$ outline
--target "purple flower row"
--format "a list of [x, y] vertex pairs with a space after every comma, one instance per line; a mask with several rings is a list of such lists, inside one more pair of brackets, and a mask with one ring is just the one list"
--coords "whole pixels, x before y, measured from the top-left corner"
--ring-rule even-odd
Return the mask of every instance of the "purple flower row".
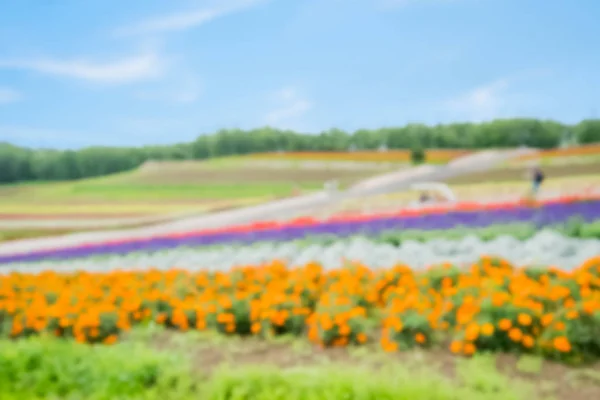
[[327, 234], [342, 237], [358, 234], [373, 235], [392, 230], [442, 230], [460, 227], [481, 228], [499, 224], [522, 223], [530, 223], [540, 228], [567, 222], [570, 218], [579, 217], [586, 222], [600, 219], [600, 200], [589, 201], [565, 203], [553, 203], [535, 207], [517, 206], [513, 208], [470, 211], [453, 211], [442, 214], [429, 214], [414, 216], [399, 216], [374, 218], [369, 220], [325, 222], [306, 226], [289, 225], [247, 232], [233, 231], [229, 232], [207, 233], [202, 232], [176, 237], [159, 237], [147, 239], [139, 239], [117, 243], [107, 243], [56, 249], [4, 256], [0, 256], [0, 263], [39, 261], [45, 259], [69, 259], [101, 255], [116, 254], [144, 251], [150, 252], [183, 246], [201, 246], [238, 243], [251, 243], [263, 241], [287, 241], [314, 235]]

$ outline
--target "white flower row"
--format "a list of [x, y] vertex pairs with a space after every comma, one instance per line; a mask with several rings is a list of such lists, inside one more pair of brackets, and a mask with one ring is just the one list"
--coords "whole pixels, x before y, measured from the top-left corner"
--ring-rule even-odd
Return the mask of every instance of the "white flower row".
[[0, 266], [0, 273], [17, 272], [39, 272], [45, 270], [69, 271], [82, 270], [98, 272], [122, 269], [126, 270], [155, 268], [159, 269], [182, 268], [193, 270], [206, 269], [216, 271], [242, 265], [256, 265], [276, 259], [284, 260], [291, 266], [298, 266], [313, 261], [319, 262], [327, 269], [338, 268], [344, 265], [346, 260], [359, 261], [373, 268], [389, 267], [398, 263], [403, 263], [417, 269], [445, 262], [460, 264], [475, 262], [481, 255], [492, 255], [502, 257], [519, 266], [529, 265], [542, 266], [552, 265], [568, 270], [580, 265], [588, 259], [600, 254], [600, 240], [568, 238], [554, 231], [542, 231], [524, 242], [509, 236], [502, 236], [488, 242], [483, 241], [476, 236], [468, 236], [456, 241], [437, 239], [426, 242], [406, 241], [397, 247], [364, 238], [341, 239], [330, 244], [305, 244], [297, 242], [283, 243], [264, 243], [242, 246], [226, 246], [206, 248], [177, 248], [151, 253], [136, 253], [65, 261], [52, 260], [30, 263], [17, 263]]

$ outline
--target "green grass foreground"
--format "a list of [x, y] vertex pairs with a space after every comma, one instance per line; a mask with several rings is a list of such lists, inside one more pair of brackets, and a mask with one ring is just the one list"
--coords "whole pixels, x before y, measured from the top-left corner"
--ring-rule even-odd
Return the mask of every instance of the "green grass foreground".
[[[369, 374], [357, 367], [335, 368], [322, 367], [295, 369], [284, 371], [269, 367], [217, 370], [210, 379], [202, 379], [193, 375], [180, 354], [159, 353], [141, 345], [122, 344], [111, 347], [94, 347], [69, 343], [56, 340], [44, 339], [2, 344], [0, 363], [0, 395], [2, 399], [116, 399], [233, 399], [299, 399], [433, 399], [440, 400], [482, 398], [473, 387], [458, 387], [443, 379], [427, 374], [409, 374], [399, 368], [387, 369], [378, 374]], [[501, 393], [495, 393], [493, 399], [520, 399], [507, 385]]]
[[[351, 355], [353, 362], [325, 361], [309, 365], [297, 362], [307, 353], [318, 351], [297, 343], [291, 345], [291, 365], [286, 368], [265, 362], [246, 363], [243, 356], [257, 350], [256, 343], [227, 339], [222, 337], [208, 338], [192, 334], [179, 334], [170, 341], [156, 340], [157, 336], [146, 328], [133, 333], [129, 340], [113, 346], [90, 346], [47, 337], [32, 338], [14, 342], [0, 340], [0, 400], [80, 399], [101, 400], [125, 399], [212, 400], [316, 400], [323, 399], [368, 400], [521, 400], [566, 398], [551, 396], [552, 392], [520, 379], [498, 372], [494, 356], [487, 355], [458, 360], [452, 378], [434, 369], [429, 361], [414, 362], [385, 359], [383, 354], [361, 353]], [[534, 359], [519, 360], [520, 369], [532, 375], [540, 372], [542, 360]], [[219, 361], [208, 351], [214, 351], [216, 347], [228, 355]], [[270, 349], [283, 345], [279, 342], [267, 343]], [[263, 348], [259, 353], [269, 359]], [[569, 399], [585, 398], [570, 395]], [[166, 332], [159, 332], [159, 338]]]

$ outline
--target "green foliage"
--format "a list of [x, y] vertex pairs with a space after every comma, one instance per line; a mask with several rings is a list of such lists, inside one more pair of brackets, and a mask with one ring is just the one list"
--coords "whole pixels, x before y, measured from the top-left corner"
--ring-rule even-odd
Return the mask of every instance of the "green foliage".
[[6, 340], [0, 341], [0, 398], [5, 399], [10, 395], [16, 399], [79, 399], [83, 398], [92, 400], [127, 399], [139, 398], [139, 394], [148, 393], [150, 398], [162, 398], [175, 399], [182, 398], [179, 393], [189, 394], [194, 392], [195, 386], [182, 360], [167, 353], [159, 353], [150, 351], [141, 345], [119, 344], [113, 347], [99, 347], [79, 344], [53, 338], [36, 338], [13, 342]]
[[[297, 369], [283, 372], [272, 368], [259, 367], [252, 370], [229, 371], [219, 374], [207, 399], [212, 400], [246, 399], [251, 400], [309, 400], [342, 399], [352, 400], [365, 399], [390, 400], [415, 399], [442, 400], [455, 398], [455, 388], [450, 382], [434, 375], [427, 377], [418, 376], [414, 380], [414, 375], [397, 368], [389, 368], [376, 374], [369, 373], [368, 369], [331, 368]], [[412, 375], [413, 379], [408, 378]]]
[[[571, 344], [571, 350], [564, 361], [577, 365], [594, 360], [600, 352], [600, 337], [599, 333], [600, 321], [600, 312], [595, 312], [587, 308], [591, 305], [589, 301], [579, 301], [570, 309], [562, 309], [555, 313], [552, 324], [544, 330], [541, 338], [543, 354], [549, 358], [555, 358], [560, 360], [563, 355], [556, 349], [553, 346], [554, 341], [562, 337], [567, 338]], [[560, 324], [567, 327], [566, 329], [561, 329]], [[571, 293], [575, 293], [574, 289]]]
[[578, 216], [579, 217], [574, 217], [569, 219], [565, 225], [563, 232], [569, 236], [576, 237], [580, 237], [582, 232], [582, 229], [585, 223], [583, 219], [582, 218]]
[[425, 156], [426, 158], [425, 150], [420, 146], [414, 146], [411, 150], [411, 162], [414, 164], [420, 164], [425, 162]]
[[523, 387], [515, 388], [488, 363], [471, 367], [471, 361], [466, 360], [461, 363], [463, 382], [452, 382], [433, 370], [403, 367], [397, 363], [386, 365], [375, 374], [366, 366], [315, 366], [308, 368], [279, 369], [266, 365], [232, 368], [218, 368], [208, 379], [188, 367], [188, 357], [181, 351], [160, 352], [138, 342], [130, 342], [110, 347], [101, 347], [78, 344], [53, 338], [37, 338], [12, 342], [5, 340], [0, 341], [0, 398], [4, 400], [33, 400], [76, 399], [107, 400], [111, 399], [182, 400], [202, 399], [209, 400], [277, 400], [366, 399], [389, 400], [416, 399], [441, 400], [490, 398], [500, 400], [525, 399], [527, 394]]
[[574, 128], [575, 132], [575, 136], [578, 142], [582, 144], [593, 143], [600, 141], [600, 120], [585, 120], [577, 124]]
[[595, 221], [597, 222], [583, 223], [581, 226], [579, 232], [579, 237], [584, 238], [600, 238], [600, 221]]
[[[442, 230], [387, 230], [375, 235], [368, 233], [354, 235], [367, 237], [371, 240], [392, 245], [396, 247], [407, 241], [425, 242], [437, 239], [450, 240], [459, 240], [468, 236], [475, 236], [484, 241], [490, 241], [505, 235], [513, 237], [519, 240], [527, 240], [540, 231], [533, 223], [513, 223], [511, 224], [500, 224], [482, 228], [476, 228], [460, 227]], [[585, 222], [574, 219], [567, 223], [547, 227], [569, 237], [580, 238], [600, 238], [600, 221]], [[314, 235], [299, 241], [307, 245], [312, 243], [329, 244], [340, 240], [331, 235]]]
[[42, 149], [36, 150], [17, 147], [6, 143], [0, 143], [0, 183], [12, 183], [24, 181], [65, 180], [99, 176], [134, 169], [149, 160], [174, 160], [199, 159], [264, 152], [285, 151], [345, 151], [352, 145], [359, 149], [376, 150], [383, 142], [390, 149], [449, 148], [465, 148], [476, 149], [496, 147], [513, 147], [523, 145], [544, 148], [559, 147], [565, 130], [573, 131], [577, 141], [583, 144], [600, 141], [600, 120], [585, 120], [574, 126], [568, 126], [556, 122], [531, 119], [506, 119], [477, 124], [465, 123], [431, 126], [412, 124], [402, 127], [393, 127], [371, 130], [361, 129], [351, 134], [335, 128], [316, 135], [279, 130], [267, 127], [245, 131], [237, 129], [221, 130], [216, 133], [203, 135], [192, 142], [165, 146], [150, 146], [135, 148], [91, 147], [75, 151], [71, 150], [62, 151]]
[[[522, 385], [515, 385], [516, 382], [512, 382], [505, 376], [497, 373], [495, 356], [489, 354], [476, 355], [472, 360], [459, 360], [457, 367], [457, 375], [460, 380], [464, 382], [466, 386], [473, 389], [480, 395], [476, 398], [486, 399], [531, 398], [532, 393], [529, 387]], [[507, 387], [512, 387], [511, 394], [507, 394]]]

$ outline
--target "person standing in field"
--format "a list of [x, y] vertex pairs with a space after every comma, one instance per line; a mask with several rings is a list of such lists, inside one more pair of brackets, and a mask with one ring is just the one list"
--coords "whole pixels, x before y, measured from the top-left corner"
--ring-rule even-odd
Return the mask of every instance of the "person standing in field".
[[545, 178], [545, 177], [542, 171], [539, 166], [534, 166], [532, 170], [532, 195], [534, 198], [537, 197], [540, 187], [543, 182]]

